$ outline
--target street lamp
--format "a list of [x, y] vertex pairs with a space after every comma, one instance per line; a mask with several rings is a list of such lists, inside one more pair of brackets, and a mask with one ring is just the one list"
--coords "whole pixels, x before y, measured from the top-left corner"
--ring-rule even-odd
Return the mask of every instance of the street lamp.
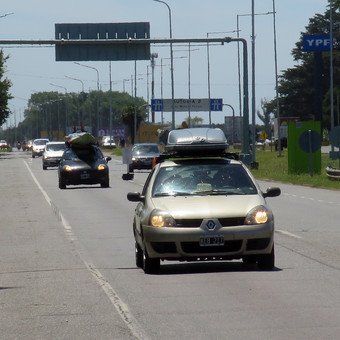
[[[172, 105], [172, 129], [176, 128], [175, 127], [175, 119], [174, 100], [174, 80], [173, 53], [173, 49], [172, 42], [170, 42], [170, 49], [171, 69], [171, 85]], [[170, 35], [170, 39], [172, 39], [172, 25], [171, 14], [171, 10], [169, 6], [166, 2], [159, 0], [152, 0], [156, 2], [162, 3], [167, 6], [169, 14], [169, 19]]]
[[[84, 82], [81, 80], [76, 78], [70, 77], [65, 75], [66, 78], [80, 82], [82, 86], [82, 93], [84, 93]], [[78, 125], [80, 125], [83, 123], [81, 122], [82, 116], [80, 120], [79, 113], [78, 111]]]
[[82, 92], [84, 92], [84, 82], [82, 80], [75, 78], [65, 75], [66, 78], [80, 82], [82, 85]]
[[[167, 60], [172, 58], [161, 58], [161, 65], [160, 63], [161, 71], [161, 82], [160, 87], [161, 95], [161, 99], [163, 99], [163, 66], [168, 66], [163, 64], [163, 60]], [[164, 122], [164, 113], [165, 112], [161, 111], [161, 119], [162, 125]], [[173, 59], [179, 59], [186, 58], [186, 56], [182, 56], [178, 57], [173, 57]], [[171, 68], [171, 65], [170, 66]]]
[[[68, 111], [67, 98], [65, 98], [65, 133], [66, 133], [68, 121], [67, 122]], [[67, 88], [53, 83], [48, 83], [52, 86], [53, 86], [64, 89], [66, 95], [67, 93]]]
[[[210, 55], [209, 50], [210, 50], [209, 46], [209, 42], [207, 42], [207, 57], [208, 75], [208, 98], [210, 103], [211, 94], [210, 79]], [[209, 35], [216, 34], [234, 33], [235, 33], [235, 30], [231, 31], [217, 32], [207, 32], [207, 38], [209, 38]], [[211, 110], [209, 105], [209, 126], [211, 126]]]
[[[91, 69], [95, 70], [97, 74], [97, 92], [98, 90], [97, 97], [97, 105], [96, 122], [97, 129], [96, 133], [96, 136], [98, 136], [99, 122], [99, 95], [100, 87], [99, 76], [99, 72], [97, 68], [83, 64], [78, 62], [73, 62], [76, 64], [80, 66], [82, 66]], [[90, 119], [90, 124], [92, 123]]]
[[[239, 112], [240, 118], [242, 115], [242, 97], [241, 84], [240, 59], [240, 52], [239, 41], [237, 45], [238, 57], [238, 78], [239, 98]], [[252, 14], [238, 14], [237, 17], [237, 28], [236, 30], [237, 34], [237, 38], [239, 38], [240, 37], [239, 32], [240, 32], [239, 25], [239, 18], [245, 16], [252, 16]], [[262, 13], [255, 13], [254, 16], [259, 16], [272, 14], [274, 12], [266, 12]]]

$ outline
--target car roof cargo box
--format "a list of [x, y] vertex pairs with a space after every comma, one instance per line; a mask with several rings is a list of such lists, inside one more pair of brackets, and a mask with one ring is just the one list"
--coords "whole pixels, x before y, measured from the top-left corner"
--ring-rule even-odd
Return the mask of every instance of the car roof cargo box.
[[68, 147], [75, 148], [86, 148], [90, 146], [90, 145], [94, 145], [97, 144], [96, 138], [91, 134], [86, 132], [77, 132], [75, 133], [69, 134], [66, 138], [66, 142], [65, 142]]
[[165, 151], [169, 153], [186, 154], [214, 154], [224, 152], [228, 147], [227, 139], [223, 131], [219, 128], [188, 128], [184, 129], [171, 130], [168, 135], [167, 143], [165, 146]]

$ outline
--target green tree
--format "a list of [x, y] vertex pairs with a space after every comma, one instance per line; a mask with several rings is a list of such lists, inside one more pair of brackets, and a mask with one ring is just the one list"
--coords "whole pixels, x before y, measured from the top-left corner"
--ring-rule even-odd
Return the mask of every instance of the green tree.
[[11, 81], [4, 77], [4, 75], [6, 70], [5, 65], [6, 61], [9, 57], [4, 55], [4, 53], [2, 49], [0, 49], [0, 125], [1, 125], [6, 121], [10, 114], [10, 109], [9, 111], [8, 104], [9, 100], [13, 98], [10, 94], [9, 92], [11, 85]]
[[[196, 116], [190, 118], [190, 125], [191, 127], [195, 126], [202, 125], [203, 121], [203, 118]], [[189, 117], [186, 117], [185, 120], [189, 126]]]
[[[278, 85], [280, 117], [298, 117], [303, 120], [316, 118], [320, 113], [320, 109], [317, 108], [315, 99], [319, 95], [315, 85], [319, 83], [321, 91], [320, 95], [323, 102], [323, 125], [329, 128], [330, 117], [329, 102], [326, 95], [329, 93], [330, 75], [330, 57], [329, 52], [323, 52], [319, 61], [322, 68], [322, 75], [321, 79], [316, 79], [314, 71], [316, 67], [316, 59], [314, 53], [306, 52], [303, 51], [303, 38], [304, 34], [330, 34], [330, 9], [328, 8], [324, 14], [317, 14], [310, 19], [305, 32], [301, 32], [300, 38], [292, 52], [293, 59], [297, 63], [294, 67], [284, 70], [279, 78], [279, 87]], [[340, 0], [333, 0], [332, 14], [333, 18], [333, 33], [336, 43], [334, 44], [333, 65], [340, 65], [340, 32], [339, 28], [340, 16]], [[271, 112], [277, 117], [277, 107], [276, 98], [264, 104], [265, 112]], [[340, 69], [335, 67], [333, 72], [334, 84], [334, 92], [338, 91], [340, 84]]]
[[265, 132], [269, 135], [270, 135], [270, 131], [271, 115], [272, 115], [267, 106], [267, 101], [264, 99], [261, 100], [261, 104], [262, 114], [258, 109], [257, 114], [258, 118], [262, 121], [264, 126]]

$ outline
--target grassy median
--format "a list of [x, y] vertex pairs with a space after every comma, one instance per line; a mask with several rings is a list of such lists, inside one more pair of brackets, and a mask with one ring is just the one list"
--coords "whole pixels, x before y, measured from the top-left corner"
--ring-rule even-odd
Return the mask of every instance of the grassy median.
[[267, 149], [269, 150], [256, 150], [256, 160], [259, 164], [259, 168], [250, 170], [257, 179], [266, 180], [270, 180], [293, 184], [304, 185], [314, 187], [331, 189], [340, 190], [340, 180], [332, 180], [328, 178], [325, 170], [327, 166], [332, 166], [339, 169], [339, 160], [331, 160], [328, 154], [321, 154], [321, 174], [313, 174], [312, 176], [307, 173], [305, 174], [294, 174], [288, 173], [288, 152], [285, 148], [280, 155], [273, 150]]

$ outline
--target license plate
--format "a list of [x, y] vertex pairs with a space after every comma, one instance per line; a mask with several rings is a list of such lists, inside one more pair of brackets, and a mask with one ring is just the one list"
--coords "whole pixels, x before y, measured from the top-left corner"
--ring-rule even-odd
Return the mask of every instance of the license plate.
[[80, 178], [82, 179], [86, 179], [90, 178], [90, 174], [87, 172], [83, 172], [80, 174]]
[[200, 238], [200, 246], [223, 246], [224, 244], [224, 237], [222, 236], [217, 235], [215, 236], [205, 236]]

